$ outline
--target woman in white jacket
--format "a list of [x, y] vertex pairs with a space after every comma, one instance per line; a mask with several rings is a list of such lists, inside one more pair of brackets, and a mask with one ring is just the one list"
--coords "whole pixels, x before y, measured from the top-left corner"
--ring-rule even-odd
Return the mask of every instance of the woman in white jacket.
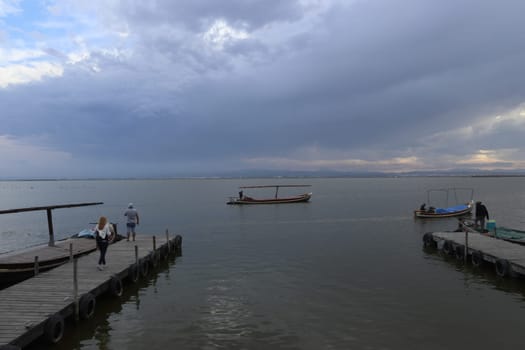
[[106, 263], [105, 257], [109, 243], [113, 240], [113, 230], [112, 226], [107, 221], [107, 217], [101, 216], [95, 229], [96, 244], [100, 252], [100, 255], [98, 263], [98, 269], [102, 271], [105, 267]]

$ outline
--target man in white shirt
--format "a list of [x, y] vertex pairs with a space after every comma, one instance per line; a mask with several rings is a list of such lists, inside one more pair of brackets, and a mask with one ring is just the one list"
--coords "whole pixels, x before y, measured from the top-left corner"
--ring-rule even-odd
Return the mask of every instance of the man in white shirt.
[[131, 240], [130, 239], [130, 235], [132, 236], [132, 240], [135, 241], [136, 232], [135, 229], [136, 225], [139, 225], [139, 216], [137, 210], [134, 208], [133, 203], [129, 203], [128, 208], [124, 214], [127, 218], [127, 241]]

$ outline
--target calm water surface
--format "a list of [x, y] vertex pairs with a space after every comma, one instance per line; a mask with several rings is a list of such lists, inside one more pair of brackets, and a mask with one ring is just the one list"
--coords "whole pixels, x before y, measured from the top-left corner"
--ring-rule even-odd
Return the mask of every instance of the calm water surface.
[[[328, 349], [509, 349], [525, 345], [521, 327], [525, 318], [525, 281], [499, 279], [491, 269], [477, 270], [422, 248], [422, 234], [427, 231], [456, 229], [457, 220], [416, 221], [411, 212], [426, 200], [426, 189], [449, 187], [473, 187], [476, 199], [485, 201], [492, 219], [515, 228], [525, 229], [525, 178], [391, 178], [387, 179], [179, 180], [6, 182], [0, 182], [0, 209], [103, 200], [102, 206], [56, 210], [52, 213], [58, 238], [79, 232], [103, 214], [124, 229], [123, 213], [128, 202], [134, 202], [141, 215], [140, 235], [162, 235], [165, 230], [183, 235], [183, 255], [161, 266], [150, 279], [135, 285], [125, 285], [126, 292], [120, 301], [99, 298], [95, 317], [75, 327], [68, 323], [66, 336], [61, 343], [48, 349]], [[228, 196], [236, 194], [240, 185], [295, 183], [312, 183], [313, 200], [303, 204], [236, 207], [225, 205]], [[0, 215], [0, 253], [47, 241], [47, 225], [44, 212]], [[32, 348], [46, 348], [42, 343]]]

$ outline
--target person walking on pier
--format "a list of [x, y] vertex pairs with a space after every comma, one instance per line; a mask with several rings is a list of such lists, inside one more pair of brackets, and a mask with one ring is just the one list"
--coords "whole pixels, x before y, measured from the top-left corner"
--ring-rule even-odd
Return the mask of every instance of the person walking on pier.
[[95, 226], [96, 241], [97, 247], [100, 251], [100, 255], [98, 263], [98, 269], [102, 271], [105, 267], [106, 263], [105, 257], [109, 243], [112, 239], [113, 235], [113, 230], [112, 225], [109, 224], [106, 217], [101, 216], [96, 227]]
[[127, 218], [127, 241], [131, 240], [130, 239], [130, 235], [132, 236], [132, 240], [135, 241], [136, 232], [135, 229], [136, 225], [139, 225], [139, 215], [136, 209], [134, 208], [133, 203], [129, 203], [128, 208], [124, 214]]
[[475, 222], [475, 226], [478, 227], [483, 233], [485, 230], [485, 217], [488, 221], [489, 215], [488, 211], [486, 207], [481, 201], [477, 201], [476, 204], [476, 210], [475, 217], [476, 215]]

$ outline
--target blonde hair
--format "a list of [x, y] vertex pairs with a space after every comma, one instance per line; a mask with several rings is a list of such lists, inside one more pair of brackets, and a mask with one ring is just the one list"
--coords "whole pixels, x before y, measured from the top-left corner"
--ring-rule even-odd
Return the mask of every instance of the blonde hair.
[[99, 219], [98, 223], [97, 228], [101, 230], [104, 228], [107, 223], [107, 218], [103, 216], [102, 215]]

